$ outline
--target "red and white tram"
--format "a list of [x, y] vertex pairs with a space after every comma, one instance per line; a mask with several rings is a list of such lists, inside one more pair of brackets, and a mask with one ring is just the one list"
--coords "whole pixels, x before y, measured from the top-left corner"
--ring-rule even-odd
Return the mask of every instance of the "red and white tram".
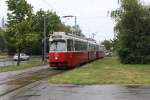
[[58, 67], [73, 68], [81, 64], [86, 63], [90, 61], [92, 61], [96, 59], [103, 58], [105, 56], [104, 53], [103, 49], [101, 49], [101, 46], [97, 45], [95, 41], [91, 41], [88, 39], [75, 36], [70, 35], [64, 32], [55, 32], [51, 37], [50, 35], [50, 40], [49, 38], [50, 44], [49, 59], [49, 63], [50, 67]]

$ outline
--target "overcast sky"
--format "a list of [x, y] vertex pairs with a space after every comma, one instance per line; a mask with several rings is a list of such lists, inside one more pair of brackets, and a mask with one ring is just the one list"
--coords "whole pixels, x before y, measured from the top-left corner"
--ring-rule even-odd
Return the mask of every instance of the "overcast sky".
[[[38, 11], [41, 7], [44, 10], [52, 10], [56, 11], [59, 16], [70, 15], [77, 16], [77, 24], [79, 24], [83, 32], [87, 37], [91, 36], [91, 33], [96, 33], [95, 39], [98, 41], [101, 41], [107, 39], [111, 39], [114, 37], [114, 33], [113, 28], [115, 24], [113, 20], [109, 17], [108, 12], [113, 10], [119, 7], [118, 3], [116, 2], [119, 0], [27, 0], [34, 8], [34, 12]], [[7, 10], [6, 3], [5, 5], [5, 0], [0, 0], [0, 19], [4, 16], [6, 16]], [[74, 19], [72, 18], [68, 19], [62, 19], [63, 22], [70, 25], [74, 25]], [[150, 3], [150, 0], [141, 0], [143, 1], [147, 3], [147, 4]]]

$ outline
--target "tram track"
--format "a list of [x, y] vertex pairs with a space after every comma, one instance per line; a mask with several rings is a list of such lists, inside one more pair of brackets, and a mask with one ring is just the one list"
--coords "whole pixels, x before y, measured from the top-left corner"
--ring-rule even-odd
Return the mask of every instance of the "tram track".
[[27, 86], [29, 85], [45, 79], [49, 78], [58, 74], [60, 74], [64, 72], [66, 70], [61, 70], [47, 69], [43, 69], [45, 70], [41, 70], [37, 72], [31, 73], [28, 75], [26, 75], [22, 77], [19, 77], [24, 74], [22, 74], [18, 75], [17, 78], [7, 81], [4, 82], [0, 84], [0, 98], [8, 94], [10, 94], [10, 93], [22, 88]]

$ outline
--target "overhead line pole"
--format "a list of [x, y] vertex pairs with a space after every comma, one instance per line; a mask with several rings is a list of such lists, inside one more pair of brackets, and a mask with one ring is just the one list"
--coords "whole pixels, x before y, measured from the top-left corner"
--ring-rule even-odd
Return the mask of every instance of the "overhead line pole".
[[75, 32], [77, 35], [77, 17], [75, 16], [74, 15], [75, 19]]
[[43, 61], [45, 61], [46, 55], [46, 51], [47, 47], [46, 42], [46, 16], [44, 14], [44, 36], [43, 43], [44, 45], [43, 50], [44, 48], [43, 53]]

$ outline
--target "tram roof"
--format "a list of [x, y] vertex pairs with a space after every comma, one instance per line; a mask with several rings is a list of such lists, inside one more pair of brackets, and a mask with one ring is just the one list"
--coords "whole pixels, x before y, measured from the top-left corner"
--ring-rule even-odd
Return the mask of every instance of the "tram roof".
[[54, 32], [54, 34], [49, 37], [51, 37], [57, 39], [73, 39], [78, 40], [83, 42], [87, 42], [93, 44], [97, 44], [95, 40], [93, 39], [82, 37], [76, 35], [70, 34], [72, 33], [58, 32]]

